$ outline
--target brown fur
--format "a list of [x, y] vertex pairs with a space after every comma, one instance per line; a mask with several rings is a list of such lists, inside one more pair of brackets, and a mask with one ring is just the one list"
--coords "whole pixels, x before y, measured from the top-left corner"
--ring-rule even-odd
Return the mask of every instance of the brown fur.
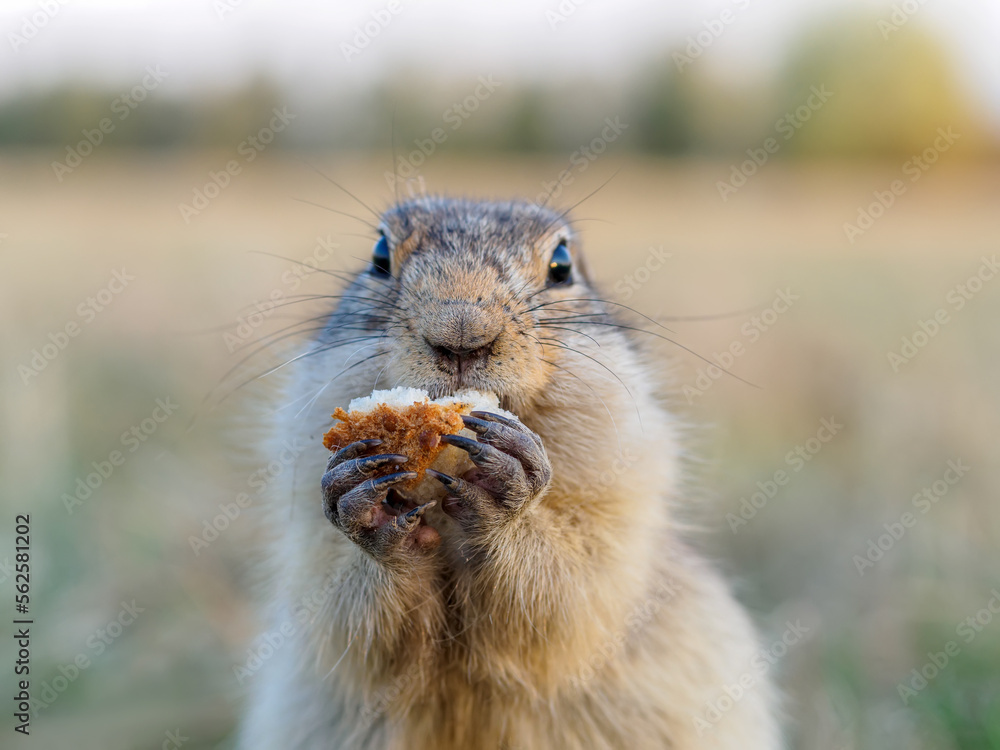
[[[642, 748], [773, 750], [780, 747], [769, 685], [761, 680], [710, 726], [704, 723], [706, 705], [746, 673], [757, 647], [754, 630], [718, 575], [687, 547], [672, 514], [680, 493], [678, 428], [657, 397], [659, 366], [645, 356], [595, 293], [569, 226], [557, 213], [526, 203], [490, 203], [421, 198], [388, 210], [382, 225], [393, 251], [391, 280], [360, 273], [285, 390], [287, 402], [323, 390], [315, 409], [297, 418], [294, 409], [279, 410], [271, 431], [276, 445], [291, 437], [314, 447], [273, 488], [269, 629], [295, 632], [252, 678], [253, 693], [239, 741], [242, 750], [309, 750], [353, 748], [524, 749]], [[443, 539], [435, 551], [413, 547], [405, 559], [375, 560], [324, 518], [319, 485], [328, 455], [318, 443], [332, 409], [378, 386], [405, 385], [426, 388], [435, 398], [463, 386], [492, 391], [544, 442], [552, 468], [552, 486], [515, 516], [469, 535], [434, 508], [426, 518]], [[461, 383], [435, 359], [429, 345], [437, 341], [473, 348], [495, 339], [489, 358], [463, 372]], [[574, 256], [575, 282], [570, 286], [545, 287], [548, 260], [559, 238], [566, 238]], [[320, 351], [358, 334], [346, 325], [370, 329], [379, 338]], [[579, 315], [568, 323], [545, 321]]]

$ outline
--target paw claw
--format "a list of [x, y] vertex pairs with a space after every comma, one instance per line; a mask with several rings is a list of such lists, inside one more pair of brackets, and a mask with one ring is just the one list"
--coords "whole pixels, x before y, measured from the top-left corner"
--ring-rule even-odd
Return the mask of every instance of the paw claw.
[[461, 415], [461, 418], [465, 426], [480, 435], [486, 434], [490, 428], [491, 423], [482, 419], [466, 415]]
[[372, 456], [365, 456], [345, 461], [328, 469], [321, 479], [321, 487], [328, 502], [333, 503], [341, 495], [347, 492], [361, 482], [375, 474], [379, 468], [401, 464], [407, 462], [407, 457], [399, 454], [381, 454]]
[[423, 515], [426, 510], [436, 505], [436, 501], [429, 501], [429, 502], [414, 508], [404, 514], [403, 517], [408, 521], [412, 521], [419, 520]]
[[499, 423], [517, 429], [523, 430], [525, 426], [517, 420], [501, 415], [486, 411], [471, 411], [470, 416], [480, 419]]
[[369, 480], [364, 484], [368, 484], [372, 491], [379, 491], [383, 488], [389, 487], [402, 482], [414, 479], [418, 476], [416, 472], [409, 471], [405, 472], [400, 472]]
[[[448, 495], [442, 504], [442, 509], [449, 515], [466, 524], [475, 523], [478, 516], [484, 513], [489, 513], [491, 508], [498, 503], [485, 489], [465, 480], [453, 477], [429, 468], [426, 472], [443, 484]], [[471, 509], [478, 510], [470, 513]]]
[[467, 526], [473, 524], [479, 527], [492, 522], [486, 519], [510, 518], [547, 487], [551, 477], [551, 468], [539, 436], [516, 420], [488, 412], [477, 412], [462, 416], [463, 425], [477, 434], [477, 439], [456, 435], [442, 436], [441, 441], [465, 451], [478, 469], [459, 478], [431, 470], [427, 472], [444, 486], [449, 497], [442, 504], [443, 510]]
[[351, 443], [341, 448], [332, 455], [329, 462], [334, 465], [358, 457], [367, 451], [382, 444], [382, 439], [368, 439]]
[[439, 481], [447, 488], [453, 486], [457, 480], [451, 476], [433, 469], [427, 468], [426, 473]]
[[442, 435], [440, 441], [466, 451], [472, 459], [479, 455], [483, 452], [484, 446], [475, 440], [458, 435]]

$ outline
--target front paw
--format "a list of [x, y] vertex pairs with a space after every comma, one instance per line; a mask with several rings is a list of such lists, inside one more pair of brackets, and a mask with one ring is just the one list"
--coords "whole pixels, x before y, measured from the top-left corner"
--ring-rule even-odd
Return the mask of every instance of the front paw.
[[468, 531], [481, 530], [510, 521], [544, 492], [551, 482], [551, 466], [540, 437], [517, 420], [487, 412], [472, 412], [471, 416], [462, 416], [465, 426], [477, 434], [478, 441], [452, 434], [441, 437], [441, 441], [466, 451], [476, 467], [459, 479], [433, 470], [427, 472], [443, 484], [448, 494], [442, 508]]
[[408, 457], [395, 454], [365, 455], [382, 442], [378, 440], [364, 440], [346, 446], [331, 457], [321, 482], [324, 512], [327, 518], [357, 545], [376, 559], [387, 560], [415, 550], [432, 549], [441, 541], [436, 530], [422, 522], [423, 514], [434, 502], [411, 508], [398, 500], [392, 488], [417, 476], [414, 472], [401, 472], [378, 476], [379, 470], [405, 463]]

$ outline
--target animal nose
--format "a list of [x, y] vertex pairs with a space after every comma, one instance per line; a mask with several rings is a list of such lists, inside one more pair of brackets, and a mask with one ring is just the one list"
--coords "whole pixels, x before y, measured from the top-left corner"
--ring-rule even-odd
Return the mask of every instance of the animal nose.
[[486, 358], [492, 353], [495, 343], [502, 333], [502, 320], [488, 310], [465, 304], [449, 302], [431, 308], [421, 331], [427, 344], [442, 361], [458, 365], [461, 370], [463, 366]]
[[467, 346], [435, 342], [430, 339], [425, 339], [433, 351], [439, 356], [446, 360], [462, 364], [488, 356], [492, 349], [493, 344], [496, 338], [481, 345]]

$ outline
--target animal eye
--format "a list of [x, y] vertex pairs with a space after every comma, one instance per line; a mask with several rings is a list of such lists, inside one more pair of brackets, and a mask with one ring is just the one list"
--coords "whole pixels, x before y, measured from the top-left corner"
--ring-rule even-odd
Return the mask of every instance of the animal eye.
[[572, 257], [568, 248], [565, 240], [561, 240], [553, 252], [549, 265], [548, 280], [550, 284], [563, 284], [572, 282]]
[[378, 276], [391, 276], [391, 264], [388, 243], [384, 235], [378, 240], [373, 249], [371, 274]]

